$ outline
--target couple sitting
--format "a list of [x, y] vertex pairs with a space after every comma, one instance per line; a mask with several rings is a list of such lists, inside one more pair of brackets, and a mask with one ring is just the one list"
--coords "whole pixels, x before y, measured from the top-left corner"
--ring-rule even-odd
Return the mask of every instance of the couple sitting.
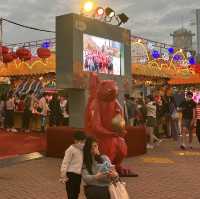
[[61, 177], [60, 181], [66, 184], [66, 188], [68, 199], [78, 199], [80, 191], [81, 177], [82, 177], [85, 185], [84, 188], [85, 194], [87, 199], [110, 199], [109, 186], [113, 180], [118, 179], [118, 174], [115, 170], [115, 166], [111, 164], [110, 160], [107, 156], [101, 155], [98, 148], [98, 144], [96, 140], [90, 137], [86, 139], [85, 133], [79, 131], [74, 134], [75, 143], [68, 148], [65, 153], [61, 168]]

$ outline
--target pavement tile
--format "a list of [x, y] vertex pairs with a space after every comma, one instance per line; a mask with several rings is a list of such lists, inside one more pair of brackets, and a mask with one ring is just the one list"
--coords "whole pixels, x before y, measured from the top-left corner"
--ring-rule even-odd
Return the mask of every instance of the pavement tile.
[[[170, 140], [166, 140], [154, 149], [149, 151], [146, 155], [126, 159], [124, 164], [133, 169], [140, 176], [137, 178], [123, 178], [127, 185], [127, 188], [130, 195], [130, 199], [200, 199], [200, 188], [199, 190], [200, 182], [200, 159], [199, 155], [200, 151], [200, 146], [196, 141], [194, 150], [184, 151], [179, 150], [176, 143]], [[0, 168], [0, 199], [63, 199], [67, 198], [65, 191], [65, 186], [58, 182], [61, 159], [47, 158], [46, 157], [40, 159], [28, 161], [10, 166]], [[152, 160], [153, 157], [154, 163], [145, 162], [144, 159]], [[83, 195], [83, 191], [81, 191], [80, 199], [85, 199]], [[180, 153], [184, 153], [184, 155], [180, 155]], [[168, 162], [174, 162], [172, 164]]]

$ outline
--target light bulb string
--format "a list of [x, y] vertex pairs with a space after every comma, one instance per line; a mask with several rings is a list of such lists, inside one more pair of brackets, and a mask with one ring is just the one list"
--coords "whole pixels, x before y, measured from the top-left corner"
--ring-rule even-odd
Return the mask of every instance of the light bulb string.
[[3, 18], [2, 17], [2, 21], [4, 21], [15, 25], [18, 26], [28, 29], [39, 31], [51, 33], [57, 33], [55, 31], [43, 29], [38, 28], [30, 26], [25, 25], [15, 22], [14, 21]]

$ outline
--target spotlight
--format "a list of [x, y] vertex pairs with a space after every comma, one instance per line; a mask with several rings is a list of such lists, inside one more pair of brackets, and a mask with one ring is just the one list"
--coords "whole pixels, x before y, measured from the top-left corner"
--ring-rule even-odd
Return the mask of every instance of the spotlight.
[[83, 8], [83, 12], [85, 13], [89, 13], [94, 9], [94, 5], [93, 1], [86, 1], [85, 3], [84, 1]]
[[98, 7], [96, 10], [96, 15], [99, 16], [103, 16], [104, 14], [104, 9], [102, 7]]
[[127, 17], [128, 16], [123, 13], [121, 14], [119, 14], [118, 17], [121, 21], [119, 22], [118, 26], [119, 26], [123, 23], [125, 23], [130, 19]]
[[106, 16], [111, 18], [115, 16], [115, 11], [113, 10], [109, 7], [108, 6], [105, 10], [105, 14]]

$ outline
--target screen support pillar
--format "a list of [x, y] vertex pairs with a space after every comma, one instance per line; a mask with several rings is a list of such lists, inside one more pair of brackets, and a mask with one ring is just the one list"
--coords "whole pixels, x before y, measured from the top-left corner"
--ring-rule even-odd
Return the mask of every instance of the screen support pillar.
[[69, 113], [70, 117], [69, 120], [69, 125], [70, 127], [79, 128], [84, 128], [85, 109], [86, 105], [86, 93], [85, 89], [69, 89], [68, 91], [69, 109]]

